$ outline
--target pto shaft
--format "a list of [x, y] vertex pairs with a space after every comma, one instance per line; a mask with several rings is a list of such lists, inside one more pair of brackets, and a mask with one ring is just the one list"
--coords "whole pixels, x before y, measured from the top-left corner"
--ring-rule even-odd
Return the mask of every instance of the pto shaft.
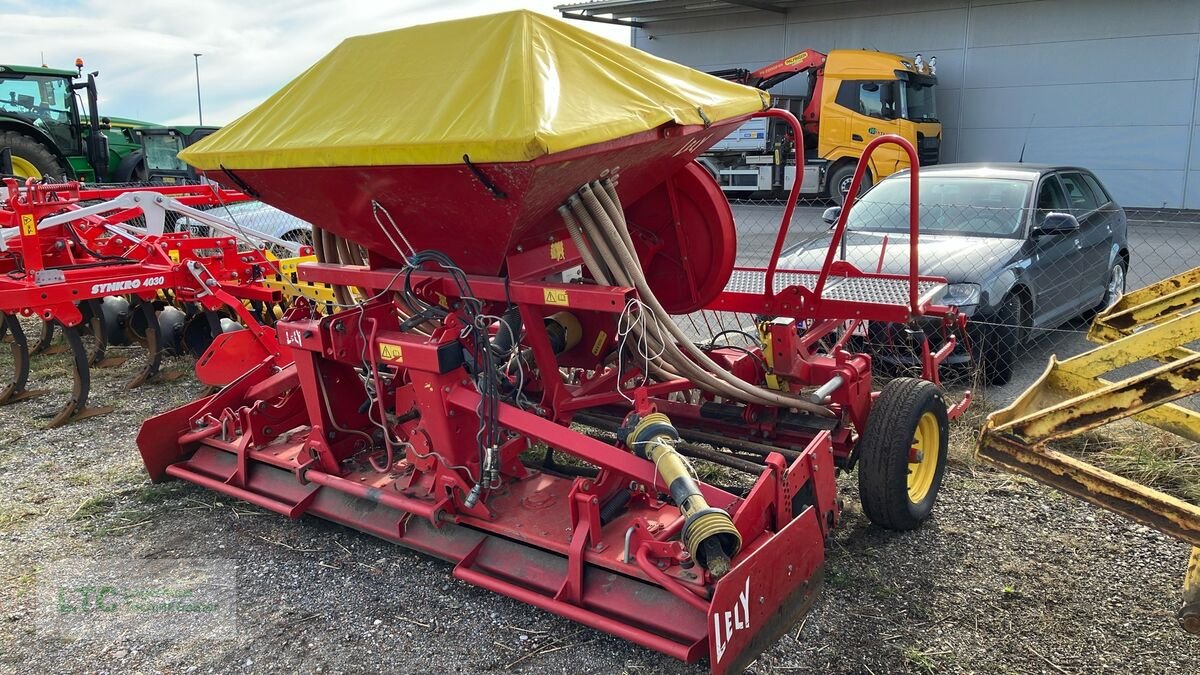
[[692, 477], [684, 459], [673, 447], [681, 438], [667, 416], [661, 413], [653, 413], [638, 421], [626, 436], [625, 442], [637, 455], [654, 462], [657, 471], [667, 486], [672, 499], [685, 519], [681, 538], [692, 557], [715, 578], [723, 577], [730, 569], [730, 560], [741, 548], [741, 537], [727, 512], [709, 506]]

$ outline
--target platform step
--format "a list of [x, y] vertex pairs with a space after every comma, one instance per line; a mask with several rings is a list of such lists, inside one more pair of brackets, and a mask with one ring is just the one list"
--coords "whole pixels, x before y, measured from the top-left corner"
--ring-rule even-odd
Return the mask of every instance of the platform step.
[[[909, 283], [907, 279], [871, 276], [854, 277], [830, 275], [821, 296], [826, 300], [884, 305], [907, 305], [909, 297]], [[732, 274], [725, 288], [726, 293], [750, 294], [760, 296], [764, 294], [766, 269], [736, 269]], [[811, 289], [817, 284], [818, 274], [809, 272], [777, 271], [773, 280], [774, 294], [795, 286]], [[944, 282], [919, 279], [917, 284], [919, 304], [923, 305], [932, 301], [947, 287]]]

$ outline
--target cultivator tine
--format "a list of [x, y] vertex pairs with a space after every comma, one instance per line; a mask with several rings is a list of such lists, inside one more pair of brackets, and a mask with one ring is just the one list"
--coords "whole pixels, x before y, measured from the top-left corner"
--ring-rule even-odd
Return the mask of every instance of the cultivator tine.
[[153, 302], [141, 301], [135, 311], [141, 314], [145, 322], [144, 342], [147, 352], [147, 356], [145, 364], [126, 385], [127, 390], [136, 388], [146, 383], [155, 381], [159, 378], [162, 355], [161, 344], [161, 336]]
[[30, 348], [30, 353], [32, 356], [41, 355], [54, 355], [62, 353], [66, 350], [66, 345], [53, 345], [55, 333], [55, 325], [53, 321], [42, 320], [41, 325], [41, 330], [36, 341]]
[[87, 401], [90, 390], [90, 378], [89, 353], [83, 342], [78, 326], [68, 327], [60, 325], [72, 362], [72, 388], [70, 397], [64, 406], [56, 413], [48, 424], [46, 428], [56, 428], [73, 421], [113, 412], [112, 406], [93, 408], [87, 408]]
[[12, 376], [7, 385], [0, 392], [0, 405], [5, 405], [44, 394], [45, 391], [29, 391], [25, 389], [28, 380], [30, 356], [26, 337], [17, 317], [9, 314], [0, 313], [0, 332], [9, 342], [13, 360]]
[[112, 368], [123, 364], [128, 359], [118, 356], [110, 356], [106, 354], [108, 346], [108, 334], [109, 328], [103, 312], [100, 299], [93, 299], [84, 303], [81, 307], [92, 338], [92, 344], [89, 354], [88, 361], [89, 365], [99, 368]]

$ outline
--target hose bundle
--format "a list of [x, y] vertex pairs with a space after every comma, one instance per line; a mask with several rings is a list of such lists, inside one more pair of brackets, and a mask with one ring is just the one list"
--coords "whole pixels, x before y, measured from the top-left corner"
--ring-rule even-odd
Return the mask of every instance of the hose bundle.
[[[636, 336], [648, 346], [646, 353], [651, 354], [649, 375], [662, 379], [684, 377], [715, 394], [747, 403], [798, 409], [821, 416], [830, 416], [831, 412], [823, 406], [791, 394], [766, 389], [741, 379], [719, 366], [688, 338], [659, 302], [650, 288], [637, 255], [614, 184], [610, 178], [585, 185], [558, 210], [592, 277], [600, 284], [632, 287], [637, 290], [643, 307], [650, 312], [652, 321], [638, 321], [631, 324]], [[657, 330], [650, 330], [647, 325], [652, 324]]]

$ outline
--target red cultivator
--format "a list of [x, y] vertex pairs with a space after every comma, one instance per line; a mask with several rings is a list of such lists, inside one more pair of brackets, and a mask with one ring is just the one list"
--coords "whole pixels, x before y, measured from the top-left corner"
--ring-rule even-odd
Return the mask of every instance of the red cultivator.
[[[357, 288], [359, 303], [326, 317], [301, 300], [274, 327], [279, 348], [215, 394], [146, 421], [137, 442], [152, 479], [181, 478], [286, 516], [316, 515], [453, 562], [455, 577], [690, 662], [707, 657], [714, 672], [738, 670], [808, 608], [821, 577], [825, 539], [840, 518], [835, 473], [858, 466], [866, 512], [873, 521], [895, 529], [914, 528], [931, 510], [946, 460], [947, 423], [967, 402], [948, 408], [932, 377], [955, 341], [926, 354], [926, 379], [900, 379], [875, 392], [869, 356], [845, 351], [851, 323], [942, 316], [950, 329], [962, 327], [957, 313], [934, 302], [945, 283], [916, 274], [916, 221], [910, 276], [872, 275], [835, 260], [837, 237], [821, 270], [775, 269], [800, 186], [794, 186], [769, 266], [734, 269], [736, 238], [730, 206], [694, 157], [748, 118], [745, 114], [707, 127], [674, 125], [517, 164], [391, 167], [373, 173], [373, 199], [358, 198], [362, 169], [238, 170], [239, 180], [264, 200], [316, 223], [319, 263], [299, 266], [300, 280]], [[704, 309], [756, 314], [762, 347], [702, 349], [676, 327], [669, 315]], [[694, 478], [693, 458], [748, 474], [743, 487], [717, 487]], [[216, 344], [206, 357], [235, 356], [231, 345]], [[915, 155], [912, 204], [918, 204]]]
[[[53, 414], [49, 427], [110, 410], [87, 407], [91, 366], [112, 364], [105, 354], [113, 337], [132, 330], [146, 347], [146, 362], [129, 383], [131, 388], [157, 378], [164, 346], [159, 315], [170, 302], [189, 309], [189, 330], [203, 334], [195, 342], [197, 354], [223, 331], [217, 311], [236, 316], [255, 333], [263, 330], [246, 307], [280, 302], [280, 293], [261, 283], [277, 271], [257, 241], [249, 241], [233, 225], [199, 209], [246, 199], [242, 194], [208, 185], [144, 188], [89, 188], [76, 183], [51, 185], [5, 179], [0, 210], [0, 333], [10, 340], [12, 371], [0, 392], [0, 404], [15, 403], [47, 392], [27, 390], [31, 355], [48, 350], [56, 332], [61, 331], [72, 367], [73, 385], [68, 401]], [[187, 232], [171, 232], [168, 223], [181, 214], [210, 227], [222, 236], [194, 237]], [[40, 319], [41, 335], [32, 342], [26, 335], [20, 317]], [[210, 384], [223, 384], [227, 379], [209, 367]], [[252, 335], [236, 338], [235, 344], [246, 344]]]

